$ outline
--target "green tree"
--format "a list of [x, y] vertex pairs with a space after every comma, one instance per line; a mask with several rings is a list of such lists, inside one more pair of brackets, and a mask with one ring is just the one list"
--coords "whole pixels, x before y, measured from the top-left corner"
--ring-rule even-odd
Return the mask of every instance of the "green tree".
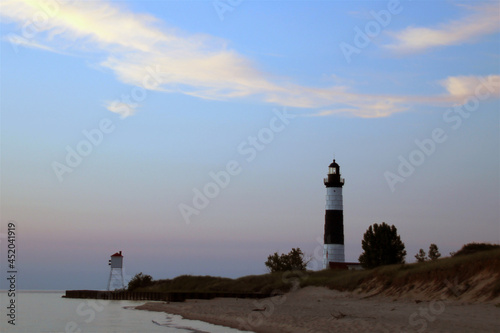
[[383, 265], [396, 264], [405, 263], [405, 257], [406, 255], [405, 246], [397, 232], [397, 229], [394, 225], [390, 226], [384, 222], [380, 225], [376, 223], [369, 227], [365, 233], [362, 242], [362, 249], [365, 251], [359, 256], [359, 261], [364, 268], [372, 268]]
[[428, 255], [430, 260], [437, 260], [441, 255], [436, 244], [431, 244], [429, 248]]
[[306, 259], [303, 253], [300, 248], [294, 248], [287, 254], [283, 254], [279, 255], [276, 251], [274, 254], [268, 256], [267, 260], [265, 264], [271, 272], [287, 271], [291, 271], [296, 270], [305, 271], [309, 260]]
[[131, 280], [128, 285], [128, 291], [133, 291], [140, 288], [147, 287], [153, 284], [153, 280], [151, 276], [149, 275], [144, 275], [141, 271], [141, 273], [136, 274]]
[[418, 253], [415, 256], [415, 257], [417, 260], [417, 262], [424, 262], [428, 260], [428, 259], [424, 250], [422, 249], [420, 249]]

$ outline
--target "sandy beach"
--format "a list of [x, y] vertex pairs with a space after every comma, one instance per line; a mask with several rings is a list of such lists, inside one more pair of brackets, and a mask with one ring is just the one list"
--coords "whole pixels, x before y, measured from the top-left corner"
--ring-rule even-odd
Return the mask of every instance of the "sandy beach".
[[260, 300], [246, 299], [222, 298], [210, 300], [190, 300], [180, 303], [148, 303], [136, 308], [142, 310], [161, 311], [211, 323], [259, 333], [268, 333], [287, 332], [291, 333], [314, 332], [435, 332], [500, 332], [500, 307], [495, 306], [498, 299], [489, 302], [475, 303], [443, 298], [431, 300], [427, 297], [420, 300], [414, 297], [410, 299], [336, 291], [321, 287], [307, 287], [283, 295]]

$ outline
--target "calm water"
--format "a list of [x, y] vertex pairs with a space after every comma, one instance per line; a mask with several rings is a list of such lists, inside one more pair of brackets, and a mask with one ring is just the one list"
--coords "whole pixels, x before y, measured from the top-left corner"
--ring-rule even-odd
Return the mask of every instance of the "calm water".
[[209, 324], [200, 321], [186, 320], [178, 316], [164, 313], [135, 310], [130, 308], [144, 303], [144, 301], [116, 301], [73, 299], [60, 298], [64, 292], [18, 292], [16, 296], [16, 326], [8, 324], [7, 309], [9, 300], [5, 292], [0, 291], [0, 332], [42, 333], [46, 332], [55, 333], [80, 332], [105, 333], [109, 332], [126, 333], [187, 333], [191, 332], [202, 333], [234, 333], [243, 332], [238, 330]]

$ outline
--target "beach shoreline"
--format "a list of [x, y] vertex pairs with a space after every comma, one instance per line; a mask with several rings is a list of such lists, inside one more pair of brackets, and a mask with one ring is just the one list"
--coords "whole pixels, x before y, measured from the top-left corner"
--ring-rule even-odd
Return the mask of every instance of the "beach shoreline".
[[218, 325], [259, 333], [267, 333], [286, 332], [291, 333], [314, 332], [473, 332], [496, 332], [500, 323], [500, 308], [495, 306], [495, 302], [472, 303], [450, 299], [427, 299], [423, 300], [335, 291], [322, 287], [307, 287], [282, 295], [259, 300], [253, 299], [220, 298], [209, 300], [190, 300], [180, 303], [147, 303], [135, 308], [141, 310], [158, 311], [179, 315], [187, 319], [198, 320]]

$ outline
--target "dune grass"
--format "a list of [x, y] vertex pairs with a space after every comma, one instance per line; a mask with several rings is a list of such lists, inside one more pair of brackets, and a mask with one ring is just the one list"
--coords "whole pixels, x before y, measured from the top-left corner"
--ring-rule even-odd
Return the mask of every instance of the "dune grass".
[[283, 290], [284, 293], [290, 289], [289, 279], [283, 277], [283, 273], [274, 273], [272, 274], [254, 275], [233, 279], [220, 277], [183, 275], [172, 279], [154, 281], [154, 284], [148, 287], [136, 289], [139, 291], [175, 292], [225, 292], [230, 293], [235, 292], [245, 292], [270, 293], [274, 290]]
[[410, 287], [419, 284], [434, 284], [437, 290], [445, 285], [445, 281], [458, 284], [481, 273], [487, 272], [497, 275], [498, 279], [491, 292], [492, 296], [496, 296], [500, 294], [500, 249], [484, 251], [471, 254], [420, 263], [384, 266], [369, 270], [361, 271], [322, 271], [311, 274], [311, 278], [305, 281], [303, 285], [310, 285], [325, 286], [331, 289], [351, 291], [360, 288], [365, 291], [376, 286], [383, 286], [384, 289]]
[[172, 279], [155, 281], [152, 286], [138, 290], [143, 291], [158, 291], [167, 292], [171, 291], [212, 292], [237, 292], [284, 293], [295, 287], [315, 286], [322, 286], [332, 289], [344, 291], [352, 291], [358, 289], [368, 290], [374, 286], [386, 288], [411, 287], [412, 285], [426, 283], [435, 283], [437, 288], [447, 280], [459, 283], [476, 275], [481, 272], [491, 272], [499, 277], [498, 282], [487, 292], [494, 296], [500, 295], [500, 249], [495, 249], [420, 263], [383, 266], [374, 269], [357, 271], [335, 270], [330, 270], [299, 272], [284, 272], [247, 276], [235, 279], [207, 276], [194, 276], [184, 275]]

